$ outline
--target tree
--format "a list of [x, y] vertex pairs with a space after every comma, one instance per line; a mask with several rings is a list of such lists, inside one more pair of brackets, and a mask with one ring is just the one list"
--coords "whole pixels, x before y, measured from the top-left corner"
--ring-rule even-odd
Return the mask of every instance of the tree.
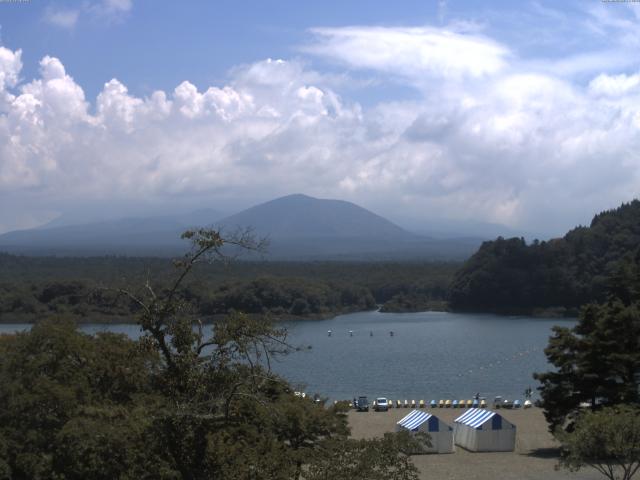
[[560, 465], [572, 471], [577, 471], [585, 466], [589, 466], [595, 469], [610, 480], [630, 480], [640, 468], [640, 409], [627, 406], [607, 407], [597, 412], [585, 412], [577, 419], [574, 430], [570, 432], [558, 431], [557, 438], [562, 442], [562, 455], [560, 461]]
[[[154, 392], [153, 379], [160, 360], [156, 352], [142, 349], [123, 335], [104, 333], [91, 336], [77, 332], [74, 324], [62, 318], [36, 324], [30, 332], [0, 337], [0, 471], [11, 472], [0, 478], [29, 479], [59, 478], [63, 472], [65, 478], [126, 478], [126, 472], [134, 468], [148, 468], [151, 472], [156, 459], [145, 453], [145, 443], [139, 434], [154, 411], [153, 406], [163, 400]], [[147, 458], [147, 463], [137, 462], [141, 458]]]
[[[0, 337], [0, 478], [30, 479], [137, 478], [183, 479], [288, 479], [306, 477], [309, 471], [320, 473], [330, 468], [343, 450], [354, 451], [354, 455], [381, 454], [375, 461], [376, 478], [413, 478], [411, 460], [397, 449], [401, 444], [392, 437], [382, 441], [349, 441], [346, 417], [343, 406], [325, 406], [308, 398], [295, 397], [289, 384], [270, 370], [271, 357], [291, 351], [286, 332], [265, 320], [237, 313], [217, 322], [209, 335], [201, 323], [193, 324], [188, 293], [183, 290], [183, 282], [198, 263], [209, 260], [226, 260], [234, 248], [261, 249], [263, 245], [246, 232], [226, 238], [214, 230], [187, 231], [182, 237], [192, 239], [193, 249], [176, 263], [176, 279], [165, 289], [156, 289], [149, 280], [140, 288], [116, 291], [139, 306], [139, 322], [144, 333], [137, 342], [116, 334], [87, 335], [77, 331], [74, 324], [62, 319], [40, 322], [29, 332]], [[393, 476], [398, 472], [409, 472], [403, 477]]]
[[553, 432], [560, 425], [570, 430], [582, 403], [588, 403], [594, 411], [601, 406], [621, 404], [638, 404], [640, 400], [639, 393], [640, 367], [640, 299], [638, 292], [640, 266], [636, 262], [624, 262], [609, 279], [609, 298], [604, 304], [590, 304], [583, 308], [577, 325], [572, 329], [555, 327], [545, 352], [549, 362], [556, 367], [556, 371], [533, 374], [541, 383], [540, 391], [546, 418]]
[[355, 440], [351, 439], [338, 442], [328, 442], [324, 445], [328, 453], [310, 465], [304, 475], [307, 480], [349, 480], [357, 478], [372, 480], [417, 480], [418, 471], [405, 452], [412, 452], [421, 451], [423, 444], [430, 445], [428, 434], [419, 434], [415, 436], [409, 432], [405, 431], [396, 434], [388, 433], [382, 438], [367, 440]]

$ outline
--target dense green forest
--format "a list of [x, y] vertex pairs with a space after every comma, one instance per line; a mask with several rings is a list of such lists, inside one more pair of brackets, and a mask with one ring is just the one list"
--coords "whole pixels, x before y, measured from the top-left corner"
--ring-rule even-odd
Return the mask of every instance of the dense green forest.
[[619, 207], [596, 215], [588, 227], [581, 226], [570, 231], [564, 237], [547, 241], [535, 241], [528, 245], [523, 238], [501, 239], [484, 243], [476, 254], [471, 257], [455, 275], [449, 290], [450, 308], [460, 311], [492, 311], [502, 313], [530, 313], [543, 309], [547, 314], [552, 308], [561, 314], [575, 314], [580, 306], [593, 301], [600, 302], [606, 297], [607, 278], [615, 273], [621, 263], [625, 263], [638, 254], [640, 242], [640, 201], [635, 200]]
[[[276, 319], [296, 317], [319, 318], [347, 312], [370, 310], [380, 303], [385, 311], [412, 311], [444, 307], [447, 288], [459, 263], [325, 262], [258, 262], [237, 261], [228, 263], [199, 264], [183, 287], [183, 296], [194, 314], [210, 317], [236, 311], [252, 314], [267, 314]], [[160, 292], [175, 275], [175, 269], [170, 260], [159, 258], [113, 257], [75, 258], [71, 257], [31, 257], [0, 254], [0, 322], [30, 322], [54, 314], [66, 314], [82, 322], [109, 322], [128, 321], [140, 308], [132, 300], [116, 293], [120, 289], [136, 289], [148, 283]]]

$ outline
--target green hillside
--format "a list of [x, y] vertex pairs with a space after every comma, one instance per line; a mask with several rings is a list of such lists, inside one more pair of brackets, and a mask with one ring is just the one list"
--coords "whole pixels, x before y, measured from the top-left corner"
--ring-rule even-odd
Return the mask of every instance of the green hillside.
[[570, 231], [562, 238], [528, 244], [521, 238], [505, 239], [501, 237], [494, 241], [485, 242], [455, 275], [449, 290], [449, 298], [451, 309], [460, 311], [469, 310], [508, 313], [531, 313], [538, 309], [558, 308], [558, 313], [573, 314], [583, 304], [604, 299], [607, 286], [607, 278], [616, 272], [621, 263], [637, 260], [640, 243], [640, 201], [634, 200], [615, 209], [603, 212], [594, 217], [589, 227], [578, 227]]

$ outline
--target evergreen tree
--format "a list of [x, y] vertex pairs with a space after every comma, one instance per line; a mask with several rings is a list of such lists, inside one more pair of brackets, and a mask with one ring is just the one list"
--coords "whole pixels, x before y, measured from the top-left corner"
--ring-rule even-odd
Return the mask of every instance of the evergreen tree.
[[534, 374], [534, 378], [541, 382], [540, 390], [546, 417], [552, 431], [560, 426], [571, 428], [582, 403], [588, 403], [594, 410], [604, 405], [635, 404], [639, 403], [640, 361], [640, 266], [637, 257], [623, 260], [609, 280], [609, 292], [607, 301], [601, 304], [590, 304], [583, 308], [577, 325], [573, 328], [554, 327], [554, 333], [545, 352], [550, 363], [556, 367], [555, 371]]

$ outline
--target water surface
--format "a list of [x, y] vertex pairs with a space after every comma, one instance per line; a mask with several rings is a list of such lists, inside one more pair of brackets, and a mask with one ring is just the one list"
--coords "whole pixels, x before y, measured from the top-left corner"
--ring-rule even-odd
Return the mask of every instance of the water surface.
[[[358, 395], [383, 396], [394, 399], [454, 399], [471, 398], [477, 392], [490, 399], [499, 394], [509, 398], [522, 398], [526, 387], [537, 388], [531, 373], [550, 369], [543, 352], [553, 325], [573, 326], [574, 320], [509, 317], [484, 314], [457, 314], [440, 312], [402, 313], [360, 312], [323, 320], [284, 322], [279, 325], [287, 327], [291, 344], [304, 347], [299, 351], [273, 362], [272, 368], [293, 383], [311, 394], [317, 392], [332, 399], [347, 399]], [[88, 334], [106, 330], [126, 334], [135, 339], [141, 334], [138, 325], [87, 324], [80, 327]], [[24, 324], [0, 324], [0, 332], [12, 332], [30, 327]]]

